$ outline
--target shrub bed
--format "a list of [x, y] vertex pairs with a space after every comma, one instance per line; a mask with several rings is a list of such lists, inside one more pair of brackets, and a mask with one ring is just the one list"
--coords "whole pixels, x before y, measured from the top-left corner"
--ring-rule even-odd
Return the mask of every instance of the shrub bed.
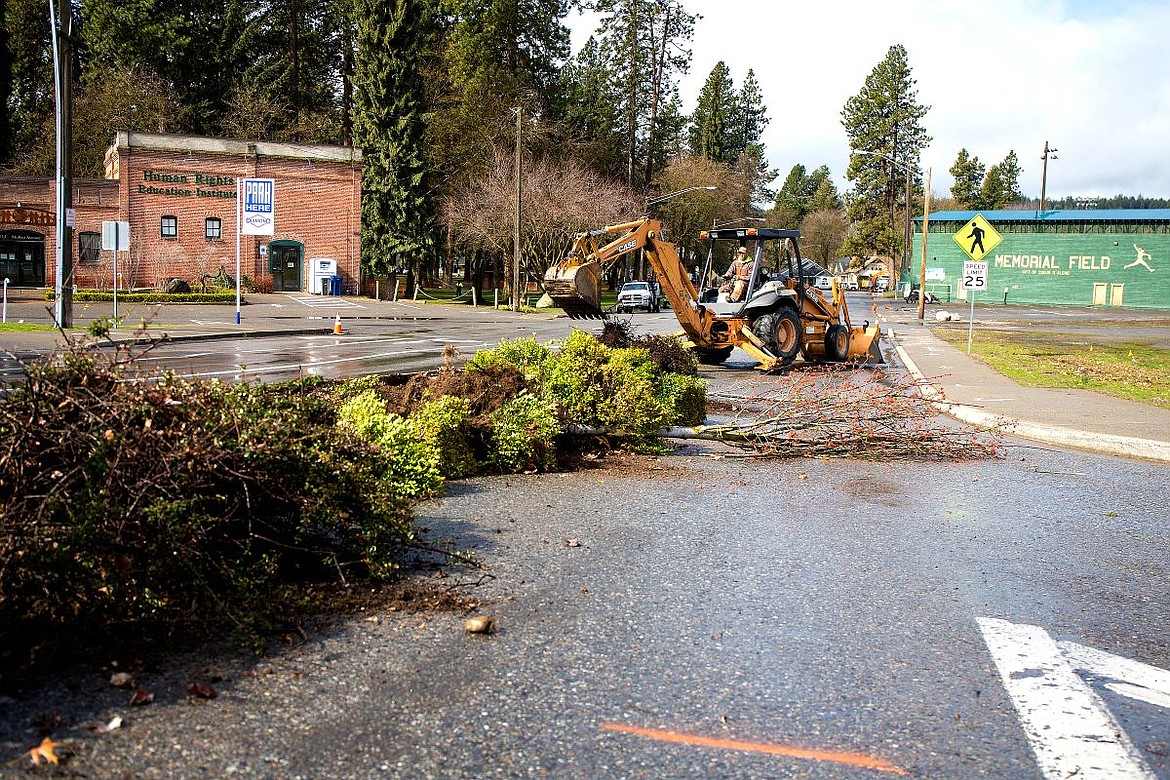
[[570, 432], [577, 426], [606, 426], [639, 448], [651, 448], [659, 427], [700, 422], [706, 399], [701, 379], [661, 370], [644, 347], [609, 348], [587, 334], [575, 332], [556, 349], [525, 338], [476, 354], [466, 367], [410, 377], [363, 377], [339, 383], [313, 378], [272, 385], [188, 381], [170, 375], [154, 382], [134, 381], [132, 356], [123, 350], [99, 353], [78, 347], [27, 367], [25, 382], [0, 398], [0, 690], [30, 658], [42, 652], [118, 636], [235, 631], [252, 638], [303, 607], [303, 584], [327, 580], [391, 578], [405, 551], [418, 544], [411, 526], [412, 503], [440, 493], [446, 480], [484, 471], [511, 472], [554, 469], [582, 445]]

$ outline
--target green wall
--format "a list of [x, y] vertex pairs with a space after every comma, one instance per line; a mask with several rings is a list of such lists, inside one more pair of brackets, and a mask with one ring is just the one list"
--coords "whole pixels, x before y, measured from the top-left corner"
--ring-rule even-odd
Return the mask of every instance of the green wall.
[[[1095, 284], [1098, 297], [1104, 292], [1104, 306], [1113, 305], [1119, 294], [1122, 307], [1170, 308], [1170, 235], [1134, 232], [1092, 233], [1009, 233], [992, 223], [1003, 237], [1002, 242], [982, 258], [988, 265], [989, 292], [979, 294], [977, 301], [1003, 301], [1005, 287], [1009, 304], [1055, 304], [1089, 306], [1094, 304]], [[959, 287], [963, 261], [970, 259], [953, 240], [954, 233], [964, 228], [964, 223], [945, 223], [936, 226], [932, 221], [926, 242], [927, 290], [946, 300], [967, 300]], [[916, 231], [911, 276], [917, 282], [922, 254], [922, 236], [920, 222]], [[1136, 246], [1144, 250], [1141, 264]]]

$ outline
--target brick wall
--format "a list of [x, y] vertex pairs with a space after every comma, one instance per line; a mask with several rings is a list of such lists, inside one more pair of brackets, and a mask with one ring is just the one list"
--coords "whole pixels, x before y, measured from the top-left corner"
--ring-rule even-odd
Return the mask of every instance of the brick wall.
[[[122, 288], [161, 286], [172, 277], [184, 279], [197, 289], [203, 274], [215, 275], [221, 268], [234, 277], [236, 257], [235, 177], [274, 178], [276, 226], [274, 236], [241, 236], [241, 274], [259, 280], [268, 276], [268, 266], [260, 247], [276, 240], [302, 244], [301, 288], [306, 289], [310, 258], [334, 257], [347, 292], [357, 292], [360, 280], [361, 153], [336, 147], [257, 143], [155, 134], [120, 133], [106, 156], [107, 179], [74, 181], [74, 207], [78, 215], [73, 248], [75, 283], [79, 288], [109, 289], [113, 282], [112, 252], [102, 252], [96, 262], [82, 262], [77, 244], [80, 232], [100, 232], [103, 219], [130, 222], [131, 250], [119, 254], [118, 271]], [[56, 214], [53, 180], [28, 177], [0, 177], [0, 216], [19, 203], [26, 209]], [[0, 221], [0, 231], [29, 230], [44, 235], [46, 287], [55, 284], [55, 228], [51, 225], [22, 225]], [[173, 239], [161, 235], [162, 217], [175, 217], [177, 232]], [[207, 238], [206, 219], [220, 219], [220, 237]]]

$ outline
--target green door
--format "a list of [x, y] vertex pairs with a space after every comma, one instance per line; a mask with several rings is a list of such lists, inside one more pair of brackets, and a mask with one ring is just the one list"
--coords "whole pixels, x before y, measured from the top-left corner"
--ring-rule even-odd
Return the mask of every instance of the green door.
[[302, 288], [303, 245], [295, 242], [281, 243], [275, 242], [269, 245], [269, 271], [273, 278], [273, 292], [289, 291], [298, 293]]

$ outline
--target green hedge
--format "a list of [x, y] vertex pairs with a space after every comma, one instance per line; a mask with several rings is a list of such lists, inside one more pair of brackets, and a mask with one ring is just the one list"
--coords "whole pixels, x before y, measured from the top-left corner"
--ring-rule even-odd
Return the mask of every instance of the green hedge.
[[[160, 303], [177, 303], [234, 304], [236, 299], [235, 291], [224, 291], [209, 293], [193, 293], [138, 292], [118, 293], [119, 302]], [[100, 302], [113, 300], [113, 292], [89, 290], [76, 290], [73, 296], [75, 302]], [[54, 291], [50, 290], [46, 292], [46, 300], [54, 300]]]

